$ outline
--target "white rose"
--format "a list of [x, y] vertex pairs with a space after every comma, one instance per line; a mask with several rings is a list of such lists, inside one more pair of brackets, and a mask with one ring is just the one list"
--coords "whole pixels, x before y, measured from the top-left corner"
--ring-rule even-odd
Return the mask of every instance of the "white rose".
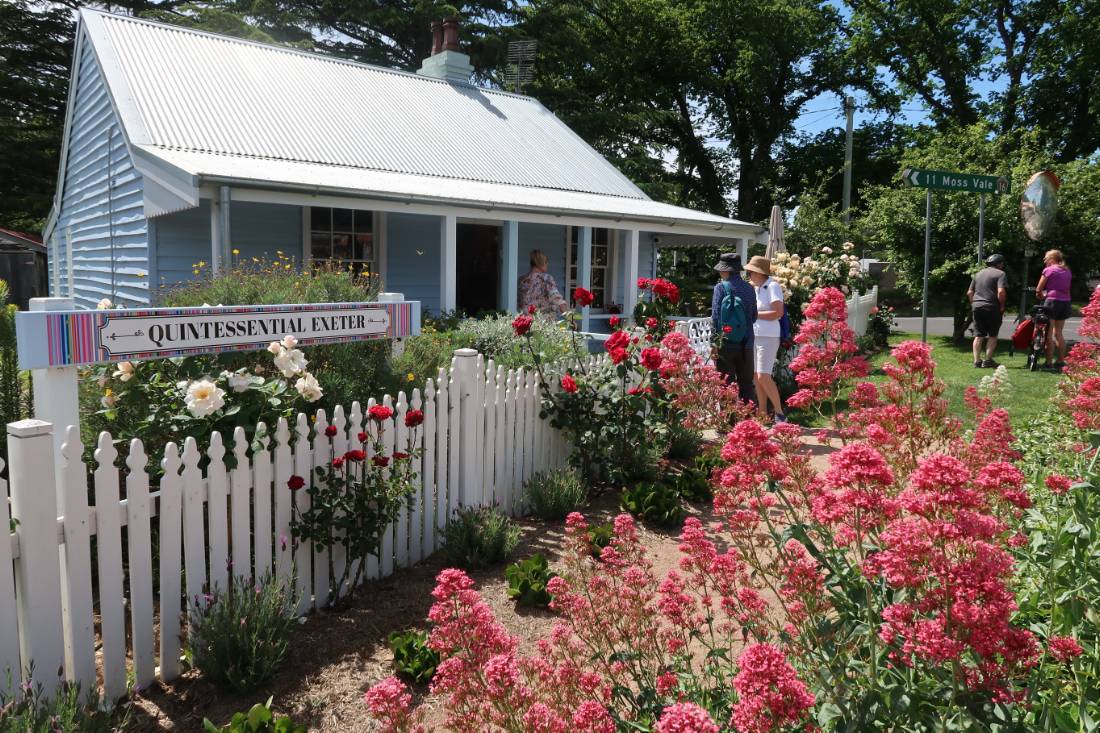
[[299, 394], [308, 402], [314, 402], [320, 399], [323, 395], [323, 391], [314, 375], [307, 373], [304, 376], [299, 378], [295, 383], [295, 387]]
[[282, 340], [281, 344], [285, 349], [289, 350], [293, 349], [297, 346], [298, 342], [295, 336], [291, 335], [286, 335]]
[[273, 360], [276, 367], [282, 372], [283, 376], [289, 378], [305, 371], [308, 362], [305, 358], [303, 352], [297, 349], [284, 350]]
[[224, 398], [225, 392], [209, 379], [192, 382], [188, 387], [185, 402], [188, 409], [195, 417], [204, 417], [224, 407]]
[[801, 280], [801, 285], [804, 287], [808, 287], [812, 285], [813, 281], [812, 277], [804, 276]]
[[276, 341], [272, 341], [266, 349], [273, 355], [278, 356], [283, 349], [280, 343]]
[[242, 393], [248, 391], [252, 385], [254, 379], [250, 374], [237, 372], [231, 373], [222, 373], [226, 378], [229, 387], [236, 393]]
[[113, 304], [108, 298], [102, 298], [97, 304], [97, 308], [102, 310], [115, 308]]
[[833, 252], [832, 248], [826, 246], [821, 249], [822, 254], [831, 255]]
[[842, 246], [845, 251], [849, 251], [853, 250], [855, 246], [854, 243], [850, 242], [845, 242]]
[[124, 361], [118, 363], [112, 376], [118, 378], [124, 382], [128, 381], [134, 377], [134, 366], [132, 362], [128, 361]]

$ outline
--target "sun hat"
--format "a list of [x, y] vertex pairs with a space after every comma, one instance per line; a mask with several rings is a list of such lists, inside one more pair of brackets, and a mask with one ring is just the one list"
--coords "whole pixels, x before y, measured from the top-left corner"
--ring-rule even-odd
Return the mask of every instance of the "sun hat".
[[766, 257], [757, 255], [751, 258], [749, 262], [744, 268], [747, 271], [755, 272], [770, 277], [770, 260]]
[[739, 272], [741, 269], [741, 261], [740, 257], [737, 253], [731, 252], [721, 254], [719, 258], [719, 262], [715, 265], [713, 269], [720, 272]]

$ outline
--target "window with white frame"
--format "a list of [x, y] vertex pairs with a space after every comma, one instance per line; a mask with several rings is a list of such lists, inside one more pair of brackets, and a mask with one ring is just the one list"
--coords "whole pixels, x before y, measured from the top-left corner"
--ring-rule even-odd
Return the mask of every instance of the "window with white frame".
[[[612, 267], [611, 261], [612, 251], [610, 230], [605, 228], [592, 228], [591, 289], [594, 296], [593, 308], [600, 309], [606, 308], [611, 299]], [[579, 258], [580, 227], [570, 227], [569, 242], [569, 255], [567, 279], [569, 292], [579, 284], [577, 269]]]
[[377, 256], [374, 232], [374, 217], [371, 211], [321, 207], [310, 207], [309, 218], [310, 255], [313, 261], [334, 261], [352, 266], [355, 271], [377, 272]]

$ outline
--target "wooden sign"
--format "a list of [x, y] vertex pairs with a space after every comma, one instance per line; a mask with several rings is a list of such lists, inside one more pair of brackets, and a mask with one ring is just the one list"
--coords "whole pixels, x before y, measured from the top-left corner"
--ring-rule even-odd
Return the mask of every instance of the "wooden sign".
[[419, 334], [420, 302], [396, 302], [327, 303], [260, 306], [255, 305], [182, 308], [123, 309], [19, 312], [16, 316], [19, 369], [36, 369], [263, 349], [287, 335], [293, 335], [301, 346], [404, 337]]

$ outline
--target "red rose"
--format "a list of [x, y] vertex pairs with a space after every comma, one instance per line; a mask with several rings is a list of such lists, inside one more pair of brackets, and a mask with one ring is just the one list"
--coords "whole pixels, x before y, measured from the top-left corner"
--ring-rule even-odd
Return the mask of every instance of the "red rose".
[[303, 477], [296, 475], [292, 475], [287, 482], [288, 488], [292, 491], [296, 491], [304, 487], [305, 481]]
[[732, 332], [732, 327], [728, 325], [724, 325], [722, 330], [724, 331], [722, 332], [728, 334]]
[[334, 469], [340, 469], [343, 465], [345, 461], [344, 457], [337, 457], [332, 460], [331, 467]]
[[577, 390], [577, 386], [575, 381], [571, 375], [566, 374], [561, 378], [560, 383], [563, 390], [568, 393], [575, 393]]
[[390, 419], [393, 415], [393, 409], [384, 405], [375, 405], [369, 408], [368, 413], [369, 417], [379, 422]]
[[385, 456], [374, 456], [372, 459], [372, 463], [376, 466], [384, 468], [389, 465], [389, 457]]
[[640, 387], [631, 387], [627, 392], [628, 395], [637, 395], [642, 393], [643, 389]]
[[533, 320], [530, 316], [524, 315], [520, 315], [513, 320], [512, 325], [514, 332], [516, 336], [525, 336], [530, 330]]
[[357, 436], [359, 443], [364, 443], [368, 441], [369, 435], [365, 432], [359, 432]]
[[609, 350], [609, 357], [614, 364], [618, 364], [626, 360], [628, 356], [628, 352], [625, 348], [620, 347]]
[[650, 317], [646, 319], [646, 327], [649, 329], [656, 329], [659, 323], [655, 317]]
[[345, 453], [345, 459], [354, 462], [362, 462], [366, 457], [364, 450], [354, 449]]
[[630, 338], [626, 331], [620, 331], [614, 332], [605, 343], [605, 347], [608, 352], [618, 348], [624, 348], [630, 343]]
[[645, 290], [649, 289], [651, 281], [646, 278], [639, 278], [637, 281], [637, 287], [640, 289]]
[[673, 303], [678, 303], [680, 296], [679, 288], [673, 283], [664, 279], [658, 278], [650, 281], [650, 285], [655, 296], [666, 298]]
[[410, 454], [402, 452], [394, 452], [393, 457], [394, 460], [405, 460], [410, 458]]
[[424, 420], [424, 415], [423, 411], [416, 409], [411, 409], [406, 413], [404, 421], [407, 427], [415, 427], [421, 425]]
[[609, 319], [609, 324], [611, 328], [617, 328], [621, 322], [621, 318], [618, 316], [611, 316]]
[[592, 292], [582, 287], [577, 287], [573, 292], [573, 299], [576, 304], [581, 307], [586, 307], [591, 305], [594, 301], [594, 296]]
[[659, 348], [653, 347], [642, 349], [640, 356], [641, 363], [649, 370], [656, 370], [660, 368], [662, 361], [662, 356]]
[[336, 427], [332, 425], [325, 427], [324, 434], [328, 437], [332, 437], [336, 436], [338, 431]]
[[534, 304], [530, 304], [527, 309], [527, 313], [530, 315], [534, 315], [537, 311], [537, 309], [535, 305]]

